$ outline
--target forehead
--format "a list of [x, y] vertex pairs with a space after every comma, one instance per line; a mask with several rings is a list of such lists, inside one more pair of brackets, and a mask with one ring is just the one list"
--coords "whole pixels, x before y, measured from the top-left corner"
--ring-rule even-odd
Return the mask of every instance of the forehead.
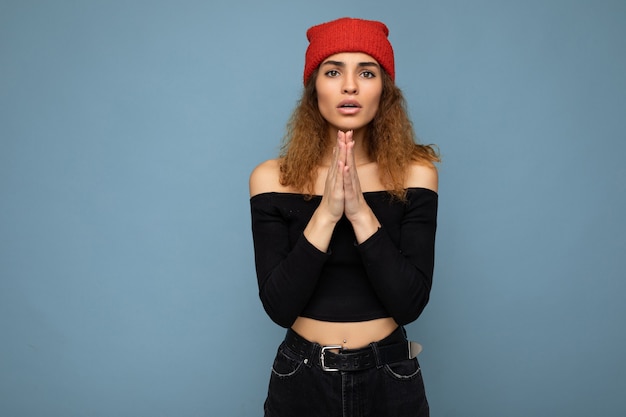
[[379, 64], [378, 61], [371, 56], [365, 53], [359, 52], [342, 52], [340, 53], [334, 54], [327, 57], [322, 61], [322, 65], [328, 61], [342, 62], [347, 64], [352, 63], [374, 63]]

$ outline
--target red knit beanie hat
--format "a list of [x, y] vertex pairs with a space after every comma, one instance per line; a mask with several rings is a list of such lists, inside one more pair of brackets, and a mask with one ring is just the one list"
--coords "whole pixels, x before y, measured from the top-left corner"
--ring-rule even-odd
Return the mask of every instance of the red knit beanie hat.
[[382, 22], [369, 20], [350, 18], [346, 17], [314, 26], [308, 29], [306, 34], [309, 41], [309, 45], [306, 51], [304, 73], [304, 80], [305, 85], [311, 75], [324, 59], [333, 54], [344, 52], [362, 52], [374, 57], [390, 76], [395, 81], [394, 55], [392, 46], [387, 38], [389, 31], [386, 25]]

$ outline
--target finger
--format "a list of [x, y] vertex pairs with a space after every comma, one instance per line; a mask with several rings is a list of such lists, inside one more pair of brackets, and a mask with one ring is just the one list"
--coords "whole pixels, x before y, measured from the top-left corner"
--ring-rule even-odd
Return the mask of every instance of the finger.
[[337, 189], [343, 190], [345, 186], [344, 179], [345, 175], [344, 173], [348, 168], [344, 162], [342, 161], [338, 161], [338, 173], [337, 177], [336, 182]]
[[354, 167], [353, 173], [356, 173], [356, 157], [354, 151], [355, 142], [352, 138], [353, 131], [348, 131], [345, 136], [346, 144], [346, 164], [351, 167]]
[[[356, 161], [354, 152], [354, 148], [355, 142], [351, 140], [347, 145], [347, 153], [346, 157], [348, 162], [349, 170], [346, 174], [351, 178], [349, 180], [352, 188], [353, 186], [356, 193], [360, 192], [360, 182], [358, 177], [358, 173], [356, 165]], [[344, 183], [346, 181], [344, 178]]]
[[346, 149], [345, 148], [347, 142], [346, 141], [346, 133], [342, 131], [339, 130], [337, 136], [337, 147], [339, 150], [339, 160], [346, 162], [345, 157], [345, 152], [341, 152]]
[[332, 178], [334, 182], [334, 179], [337, 173], [337, 163], [340, 158], [339, 144], [339, 140], [338, 140], [332, 151], [332, 156], [327, 175], [327, 184], [331, 178]]
[[346, 142], [345, 142], [347, 150], [346, 157], [346, 161], [349, 166], [356, 166], [356, 162], [354, 152], [354, 147], [355, 143], [352, 138], [352, 131], [348, 131], [345, 136]]
[[338, 161], [344, 162], [344, 166], [348, 164], [347, 155], [347, 146], [345, 140], [345, 134], [341, 131], [339, 135], [338, 133]]
[[340, 143], [346, 143], [347, 141], [346, 136], [347, 138], [347, 132], [344, 132], [340, 130], [338, 130], [337, 139], [339, 144]]
[[331, 163], [328, 169], [320, 208], [327, 210], [329, 214], [338, 219], [343, 214], [344, 208], [343, 172], [342, 172], [344, 165], [343, 161], [340, 161], [338, 155], [340, 154], [338, 147], [333, 149], [333, 155]]
[[342, 177], [343, 185], [346, 197], [347, 198], [353, 198], [355, 190], [354, 189], [354, 179], [353, 174], [354, 170], [353, 167], [346, 166], [342, 172]]

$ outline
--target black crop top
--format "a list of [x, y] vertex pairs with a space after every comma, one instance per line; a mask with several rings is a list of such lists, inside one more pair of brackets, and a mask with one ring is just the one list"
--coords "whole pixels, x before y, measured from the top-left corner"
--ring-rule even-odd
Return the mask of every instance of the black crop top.
[[400, 326], [416, 320], [428, 302], [432, 281], [438, 196], [436, 192], [423, 188], [408, 188], [406, 203], [393, 198], [386, 191], [366, 192], [364, 197], [383, 227], [359, 246], [356, 242], [354, 232], [345, 216], [337, 223], [327, 253], [321, 252], [304, 238], [303, 231], [321, 200], [321, 195], [307, 200], [300, 194], [271, 192], [253, 196], [250, 200], [255, 259], [260, 298], [267, 314], [274, 322], [283, 327], [290, 327], [298, 316], [333, 322], [354, 322], [392, 316]]

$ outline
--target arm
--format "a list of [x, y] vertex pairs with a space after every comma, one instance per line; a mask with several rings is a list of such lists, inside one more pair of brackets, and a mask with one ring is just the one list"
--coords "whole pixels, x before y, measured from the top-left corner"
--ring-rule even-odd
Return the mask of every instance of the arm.
[[329, 256], [310, 243], [302, 234], [290, 248], [290, 239], [287, 221], [274, 203], [272, 192], [289, 192], [279, 183], [279, 161], [271, 160], [258, 165], [251, 174], [249, 183], [253, 242], [260, 299], [267, 314], [274, 322], [283, 327], [288, 327], [293, 323], [308, 301], [316, 285], [323, 266]]
[[252, 226], [260, 298], [266, 311], [272, 320], [283, 327], [289, 327], [305, 307], [315, 288], [323, 267], [328, 257], [327, 251], [334, 228], [343, 213], [343, 193], [342, 176], [338, 174], [341, 169], [339, 158], [345, 158], [345, 150], [338, 147], [335, 151], [326, 181], [324, 194], [319, 205], [312, 214], [302, 234], [294, 241], [294, 236], [290, 236], [287, 221], [272, 200], [272, 191], [289, 192], [279, 182], [279, 162], [274, 160], [259, 165], [253, 172], [250, 179]]
[[252, 228], [256, 268], [260, 298], [264, 308], [268, 315], [274, 322], [283, 327], [290, 327], [306, 305], [314, 290], [323, 267], [329, 255], [315, 248], [301, 233], [291, 248], [288, 225], [286, 220], [272, 201], [272, 194], [264, 194], [251, 198]]
[[399, 238], [393, 238], [384, 226], [358, 247], [369, 278], [379, 298], [391, 316], [401, 325], [407, 324], [418, 318], [428, 302], [431, 288], [434, 265], [434, 258], [437, 204], [437, 194], [432, 191], [423, 189], [412, 191], [415, 195], [409, 196], [409, 202], [399, 230]]
[[[262, 194], [277, 190], [286, 191], [280, 182], [280, 165], [278, 161], [268, 161], [255, 169], [250, 178], [250, 190], [251, 198], [260, 197], [252, 202], [252, 223], [256, 264], [260, 295], [264, 308], [272, 320], [284, 327], [289, 327], [305, 307], [315, 289], [323, 267], [328, 257], [327, 252], [335, 226], [344, 213], [344, 179], [348, 170], [346, 160], [348, 154], [347, 133], [338, 132], [337, 143], [334, 147], [329, 169], [326, 178], [323, 195], [319, 205], [314, 211], [304, 229], [292, 248], [289, 247], [289, 230], [286, 221], [272, 204], [258, 204]], [[270, 198], [268, 193], [262, 197]]]
[[371, 282], [383, 304], [392, 317], [400, 324], [407, 324], [418, 318], [428, 302], [431, 288], [434, 265], [435, 238], [437, 222], [438, 192], [438, 172], [432, 164], [413, 164], [408, 170], [406, 184], [407, 188], [416, 188], [407, 195], [408, 200], [404, 216], [400, 224], [399, 235], [393, 239], [384, 226], [358, 247]]
[[399, 238], [391, 239], [386, 229], [380, 223], [363, 197], [357, 172], [354, 154], [352, 150], [354, 145], [350, 137], [346, 138], [348, 166], [344, 174], [345, 196], [345, 213], [352, 225], [367, 274], [376, 293], [390, 315], [400, 324], [407, 324], [415, 320], [421, 313], [429, 300], [434, 264], [434, 249], [436, 225], [438, 176], [436, 168], [431, 164], [426, 165], [415, 163], [409, 167], [405, 183], [408, 188], [420, 188], [419, 199], [409, 197], [408, 205], [401, 223]]

